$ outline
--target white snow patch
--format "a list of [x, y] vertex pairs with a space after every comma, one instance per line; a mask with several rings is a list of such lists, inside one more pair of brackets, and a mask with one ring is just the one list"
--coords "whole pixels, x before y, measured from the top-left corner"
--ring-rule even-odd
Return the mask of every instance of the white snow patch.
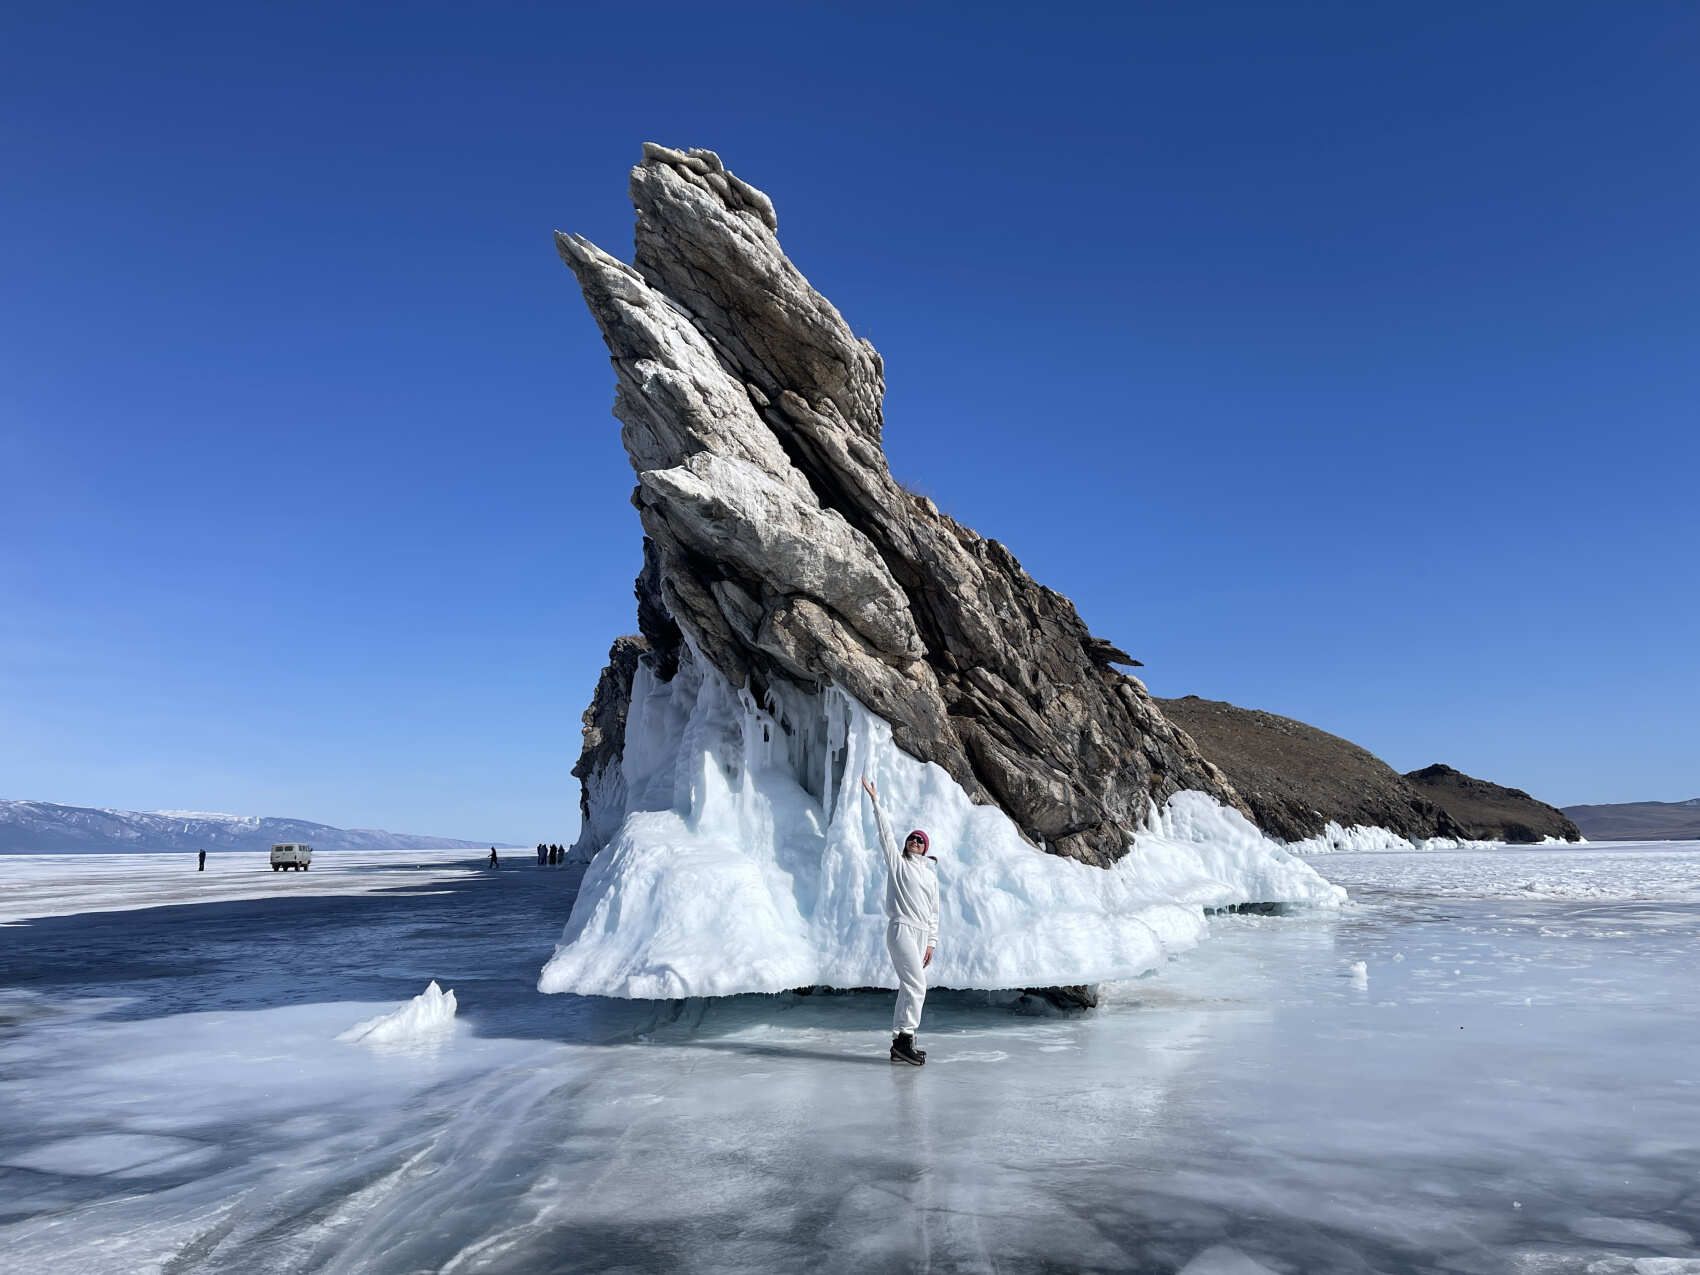
[[[256, 827], [262, 820], [257, 816], [246, 816], [221, 812], [190, 811], [184, 810], [156, 810], [142, 813], [155, 815], [172, 819], [226, 822]], [[121, 815], [128, 812], [106, 809], [102, 808], [102, 813]]]
[[989, 989], [1092, 983], [1138, 976], [1204, 937], [1204, 909], [1257, 901], [1337, 906], [1346, 895], [1243, 818], [1200, 792], [1182, 792], [1156, 811], [1123, 860], [1106, 871], [1030, 847], [1000, 809], [973, 803], [941, 767], [912, 758], [893, 745], [890, 726], [838, 689], [811, 696], [783, 687], [766, 709], [688, 651], [673, 681], [662, 683], [645, 663], [635, 673], [621, 767], [624, 810], [590, 814], [617, 830], [587, 871], [560, 944], [541, 974], [539, 990], [638, 998], [667, 998], [781, 991], [802, 986], [894, 987], [881, 910], [885, 869], [859, 778], [872, 777], [893, 827], [925, 827], [939, 862], [942, 909], [940, 949], [928, 972], [933, 985]]
[[375, 1044], [397, 1044], [432, 1038], [452, 1029], [457, 1007], [455, 994], [452, 990], [444, 992], [433, 979], [423, 993], [389, 1013], [366, 1020], [339, 1035], [339, 1041]]
[[1322, 832], [1310, 838], [1288, 843], [1288, 850], [1301, 855], [1344, 853], [1431, 851], [1487, 848], [1499, 843], [1489, 841], [1463, 840], [1445, 837], [1427, 838], [1408, 837], [1381, 826], [1357, 825], [1347, 828], [1335, 821], [1330, 821]]

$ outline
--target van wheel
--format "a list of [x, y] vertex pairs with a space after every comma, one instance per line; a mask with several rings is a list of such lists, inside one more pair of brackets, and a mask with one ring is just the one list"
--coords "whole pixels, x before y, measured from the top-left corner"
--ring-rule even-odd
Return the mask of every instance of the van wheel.
[[280, 870], [280, 865], [276, 864], [271, 865], [273, 871], [276, 872]]

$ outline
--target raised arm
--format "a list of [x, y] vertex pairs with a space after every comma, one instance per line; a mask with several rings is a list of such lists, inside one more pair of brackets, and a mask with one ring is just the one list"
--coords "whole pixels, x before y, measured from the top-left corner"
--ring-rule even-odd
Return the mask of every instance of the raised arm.
[[872, 804], [876, 820], [880, 842], [889, 870], [895, 872], [898, 868], [900, 861], [900, 852], [878, 801], [876, 788], [873, 782], [864, 775], [861, 786]]

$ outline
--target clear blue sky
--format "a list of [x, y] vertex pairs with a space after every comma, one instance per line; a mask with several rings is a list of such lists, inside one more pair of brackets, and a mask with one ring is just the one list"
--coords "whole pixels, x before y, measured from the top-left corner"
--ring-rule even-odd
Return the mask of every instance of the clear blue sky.
[[0, 288], [0, 794], [86, 804], [226, 810], [524, 842], [574, 831], [579, 717], [612, 636], [631, 629], [639, 537], [604, 350], [549, 236], [566, 227], [629, 255], [626, 173], [644, 139], [709, 147], [776, 200], [786, 249], [888, 362], [887, 444], [895, 470], [1076, 600], [1092, 628], [1141, 656], [1157, 694], [1198, 693], [1296, 716], [1365, 744], [1401, 770], [1440, 760], [1563, 803], [1700, 795], [1700, 442], [1700, 11], [1690, 4], [1338, 5], [902, 8], [856, 6], [11, 6], [0, 24]]

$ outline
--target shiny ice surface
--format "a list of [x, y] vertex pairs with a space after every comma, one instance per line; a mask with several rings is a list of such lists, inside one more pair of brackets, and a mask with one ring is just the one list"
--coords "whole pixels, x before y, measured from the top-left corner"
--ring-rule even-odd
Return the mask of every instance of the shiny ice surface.
[[[536, 994], [531, 982], [572, 893], [570, 873], [518, 863], [493, 874], [454, 864], [393, 869], [369, 890], [307, 896], [287, 885], [254, 899], [201, 899], [190, 874], [182, 904], [27, 920], [0, 930], [0, 1247], [10, 1268], [29, 1271], [1126, 1270], [1209, 1272], [1419, 1271], [1640, 1273], [1700, 1271], [1700, 845], [1330, 856], [1327, 870], [1355, 899], [1341, 911], [1216, 918], [1210, 940], [1154, 976], [1115, 987], [1099, 1012], [1066, 1017], [967, 993], [934, 995], [922, 1031], [928, 1066], [896, 1069], [883, 1059], [890, 995], [812, 994], [648, 1004]], [[336, 1041], [347, 1028], [408, 1001], [432, 978], [458, 995], [451, 1029], [386, 1049]]]
[[[150, 852], [0, 855], [0, 925], [27, 918], [174, 905], [367, 893], [405, 880], [416, 885], [425, 879], [452, 880], [477, 875], [484, 855], [464, 850], [420, 851], [316, 851], [307, 871], [271, 871], [268, 852], [210, 852], [204, 871], [198, 871], [194, 852]], [[507, 863], [508, 856], [534, 858], [528, 851], [507, 851], [500, 856]]]

